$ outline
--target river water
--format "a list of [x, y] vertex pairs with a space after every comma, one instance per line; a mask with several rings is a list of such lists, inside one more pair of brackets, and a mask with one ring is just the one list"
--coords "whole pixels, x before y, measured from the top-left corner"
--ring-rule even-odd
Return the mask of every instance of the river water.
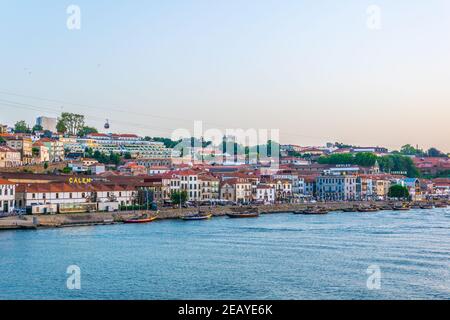
[[[118, 225], [24, 231], [0, 231], [0, 299], [450, 299], [450, 209], [429, 210], [414, 210], [403, 212], [386, 211], [375, 213], [334, 213], [324, 216], [308, 216], [288, 214], [265, 215], [255, 219], [243, 219], [215, 218], [209, 221], [163, 221], [142, 225]], [[67, 268], [73, 264], [79, 267], [80, 277], [67, 274]], [[69, 284], [80, 283], [80, 290], [68, 290], [67, 280], [70, 276]]]

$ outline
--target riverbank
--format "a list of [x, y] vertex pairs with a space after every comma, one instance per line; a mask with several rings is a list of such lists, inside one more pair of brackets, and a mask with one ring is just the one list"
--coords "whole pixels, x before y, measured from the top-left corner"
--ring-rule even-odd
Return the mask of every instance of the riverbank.
[[[123, 221], [142, 214], [152, 214], [157, 215], [158, 220], [177, 219], [191, 213], [197, 209], [189, 208], [176, 209], [170, 208], [162, 208], [158, 213], [150, 211], [104, 212], [73, 214], [41, 215], [32, 215], [20, 217], [8, 217], [0, 219], [0, 230], [34, 229], [101, 225], [109, 225], [119, 223], [123, 223]], [[258, 210], [262, 214], [290, 213], [304, 210], [311, 207], [316, 208], [325, 208], [329, 211], [340, 211], [353, 208], [356, 206], [375, 206], [381, 208], [387, 206], [392, 205], [392, 202], [383, 201], [371, 202], [337, 202], [298, 204], [284, 204], [266, 205], [258, 206]], [[206, 207], [201, 209], [210, 211], [215, 216], [224, 216], [232, 211], [236, 207], [228, 206], [218, 206], [216, 207]]]

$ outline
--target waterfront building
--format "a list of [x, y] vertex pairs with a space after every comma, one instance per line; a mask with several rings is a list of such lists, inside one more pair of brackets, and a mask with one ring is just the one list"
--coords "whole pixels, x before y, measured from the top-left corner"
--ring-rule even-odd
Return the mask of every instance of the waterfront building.
[[0, 145], [0, 168], [8, 168], [17, 167], [22, 165], [21, 157], [21, 153], [18, 151], [9, 147], [4, 145]]
[[256, 187], [255, 199], [256, 201], [260, 201], [266, 203], [273, 204], [275, 201], [275, 188], [269, 185], [263, 184], [261, 184]]
[[211, 175], [207, 174], [204, 174], [199, 176], [199, 180], [201, 188], [201, 199], [204, 200], [218, 200], [220, 197], [219, 193], [220, 181], [219, 179]]
[[56, 125], [57, 127], [57, 119], [55, 118], [43, 116], [41, 116], [36, 119], [36, 125], [37, 125], [41, 126], [44, 131], [57, 132]]
[[242, 203], [246, 203], [251, 201], [252, 199], [252, 184], [245, 178], [235, 178], [227, 180], [227, 183], [231, 184], [233, 186], [235, 194], [234, 195], [235, 202]]
[[375, 194], [374, 180], [372, 176], [370, 175], [359, 175], [356, 180], [357, 186], [356, 185], [357, 199], [360, 200], [371, 200], [374, 198]]
[[316, 182], [318, 175], [304, 175], [306, 176], [302, 176], [302, 178], [304, 181], [304, 186], [303, 197], [308, 198], [314, 198], [316, 195]]
[[186, 191], [188, 195], [188, 201], [201, 201], [201, 190], [198, 172], [191, 170], [181, 170], [174, 172], [174, 177], [180, 180], [180, 191]]
[[15, 206], [15, 184], [11, 182], [7, 181], [9, 180], [0, 179], [0, 212], [3, 213], [10, 213], [14, 210]]
[[383, 200], [387, 199], [389, 192], [389, 191], [391, 184], [391, 179], [387, 176], [380, 175], [372, 178], [373, 180], [374, 193], [378, 199]]
[[220, 199], [223, 200], [236, 202], [236, 199], [235, 194], [236, 196], [235, 189], [235, 184], [232, 183], [232, 181], [223, 181], [220, 185]]
[[418, 178], [405, 178], [403, 181], [403, 185], [408, 188], [409, 194], [412, 200], [421, 200], [422, 198], [422, 194], [421, 190], [420, 181]]
[[126, 185], [88, 184], [64, 183], [39, 183], [37, 184], [19, 184], [16, 189], [16, 205], [20, 208], [28, 208], [33, 213], [42, 214], [55, 213], [62, 213], [80, 210], [81, 212], [88, 211], [108, 211], [117, 210], [120, 205], [129, 205], [135, 203], [137, 192], [133, 186]]
[[324, 201], [349, 201], [357, 199], [356, 180], [356, 176], [352, 175], [323, 175], [318, 177], [317, 178], [317, 199]]
[[297, 201], [299, 199], [304, 195], [305, 183], [304, 178], [300, 176], [294, 171], [286, 170], [282, 170], [282, 171], [272, 176], [273, 179], [289, 180], [291, 183], [292, 189], [291, 191], [293, 199]]

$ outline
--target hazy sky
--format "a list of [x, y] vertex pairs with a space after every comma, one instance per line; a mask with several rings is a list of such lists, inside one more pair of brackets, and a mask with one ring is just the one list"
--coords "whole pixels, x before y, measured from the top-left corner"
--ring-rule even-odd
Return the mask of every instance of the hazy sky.
[[[143, 135], [168, 136], [177, 128], [192, 129], [194, 120], [202, 120], [207, 128], [280, 128], [281, 142], [309, 145], [338, 141], [362, 145], [383, 145], [394, 149], [406, 143], [417, 144], [424, 148], [435, 146], [450, 152], [450, 1], [446, 0], [354, 0], [340, 1], [311, 0], [307, 1], [225, 0], [106, 1], [90, 0], [57, 1], [51, 0], [0, 0], [0, 123], [12, 124], [22, 118], [32, 123], [37, 115], [56, 116], [61, 110], [86, 114], [88, 124], [101, 127], [107, 117], [114, 132], [135, 132]], [[81, 8], [81, 30], [68, 30], [66, 8], [73, 3]], [[367, 7], [377, 4], [381, 10], [381, 30], [374, 30], [367, 27]]]

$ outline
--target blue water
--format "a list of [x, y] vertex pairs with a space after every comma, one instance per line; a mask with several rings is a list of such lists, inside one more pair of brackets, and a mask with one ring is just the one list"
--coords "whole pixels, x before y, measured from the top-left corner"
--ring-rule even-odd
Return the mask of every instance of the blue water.
[[[450, 209], [436, 209], [432, 210], [412, 210], [407, 212], [351, 213], [333, 213], [326, 216], [305, 216], [288, 214], [266, 215], [256, 219], [239, 219], [217, 218], [207, 221], [188, 222], [184, 221], [161, 221], [144, 225], [120, 225], [28, 231], [14, 231], [0, 232], [0, 299], [450, 299]], [[81, 270], [81, 290], [68, 290], [66, 284], [68, 265], [78, 265]], [[379, 265], [381, 272], [380, 290], [369, 290], [366, 285], [368, 276], [366, 269], [372, 265]]]

